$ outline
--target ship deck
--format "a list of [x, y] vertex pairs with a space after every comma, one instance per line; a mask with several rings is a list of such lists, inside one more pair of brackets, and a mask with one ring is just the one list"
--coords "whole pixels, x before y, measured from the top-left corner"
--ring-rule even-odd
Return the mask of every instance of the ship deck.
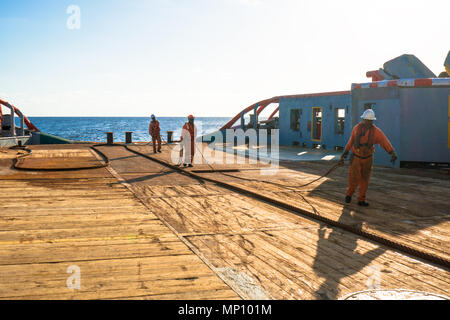
[[[200, 164], [186, 170], [206, 179], [192, 177], [142, 156], [146, 155], [171, 164], [171, 146], [164, 145], [162, 154], [152, 154], [151, 146], [137, 145], [127, 149], [122, 146], [98, 146], [99, 150], [110, 159], [110, 165], [104, 168], [57, 171], [17, 170], [11, 166], [19, 150], [0, 149], [0, 299], [337, 299], [353, 292], [369, 289], [410, 289], [449, 296], [450, 274], [448, 267], [404, 252], [345, 230], [212, 182], [215, 179], [229, 185], [264, 195], [306, 212], [311, 212], [448, 261], [450, 257], [450, 225], [449, 218], [450, 180], [448, 175], [424, 171], [375, 167], [368, 193], [370, 208], [360, 208], [355, 203], [344, 205], [347, 168], [340, 167], [327, 177], [304, 187], [300, 186], [318, 178], [330, 168], [330, 162], [281, 161], [276, 173], [265, 163], [213, 164], [214, 172], [208, 164]], [[103, 159], [86, 144], [29, 146], [34, 151], [19, 164], [23, 168], [68, 169], [101, 164]], [[78, 271], [80, 288], [75, 288], [67, 283], [74, 266]]]

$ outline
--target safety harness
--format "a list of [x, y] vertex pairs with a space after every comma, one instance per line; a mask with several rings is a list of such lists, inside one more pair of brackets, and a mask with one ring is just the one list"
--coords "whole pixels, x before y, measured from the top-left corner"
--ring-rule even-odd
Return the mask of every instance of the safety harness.
[[[375, 128], [376, 127], [372, 126], [368, 128], [363, 124], [362, 123], [358, 125], [357, 130], [357, 136], [354, 142], [354, 144], [355, 150], [359, 151], [361, 147], [366, 147], [370, 150], [373, 146], [374, 138], [374, 134]], [[365, 136], [367, 132], [369, 129], [368, 142], [363, 144], [361, 142], [361, 138]], [[361, 159], [367, 159], [373, 156], [373, 153], [368, 156], [363, 157], [353, 152], [353, 155]]]

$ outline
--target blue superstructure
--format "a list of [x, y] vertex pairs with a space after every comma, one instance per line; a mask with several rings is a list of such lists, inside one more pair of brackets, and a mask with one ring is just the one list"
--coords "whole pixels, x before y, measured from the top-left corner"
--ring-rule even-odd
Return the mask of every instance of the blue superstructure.
[[[279, 129], [279, 145], [338, 150], [344, 149], [351, 134], [352, 128], [361, 121], [360, 117], [366, 109], [373, 109], [377, 119], [375, 123], [386, 135], [395, 149], [399, 159], [395, 166], [402, 166], [407, 163], [428, 163], [450, 165], [450, 78], [445, 71], [438, 78], [418, 59], [412, 55], [405, 54], [387, 62], [379, 70], [369, 71], [365, 74], [372, 79], [372, 82], [361, 84], [353, 84], [350, 91], [331, 92], [280, 96], [260, 101], [246, 108], [216, 132], [202, 137], [204, 141], [213, 141], [215, 133], [221, 135], [226, 140], [225, 130], [248, 129], [268, 129], [268, 143], [272, 141], [269, 133], [274, 129]], [[380, 165], [390, 165], [390, 157], [380, 146], [376, 146], [374, 163]], [[266, 121], [259, 121], [258, 117], [265, 108], [274, 104], [279, 104]], [[450, 51], [443, 66], [449, 71]], [[249, 123], [244, 123], [246, 113], [251, 113]], [[239, 119], [241, 123], [234, 127]], [[230, 143], [237, 143], [230, 141], [224, 141]]]
[[337, 92], [333, 93], [300, 96], [293, 98], [279, 98], [279, 117], [280, 139], [280, 145], [293, 146], [297, 145], [307, 147], [338, 148], [345, 146], [346, 140], [352, 130], [347, 123], [351, 123], [351, 92]]
[[[311, 148], [340, 149], [344, 147], [350, 136], [352, 128], [361, 121], [360, 116], [367, 108], [374, 109], [377, 119], [374, 124], [379, 127], [389, 139], [396, 151], [399, 158], [398, 166], [403, 162], [444, 163], [450, 163], [450, 78], [437, 79], [413, 79], [372, 82], [367, 84], [355, 84], [349, 93], [327, 93], [310, 96], [291, 98], [279, 98], [280, 145], [287, 146], [293, 146], [298, 145]], [[375, 146], [375, 163], [379, 165], [390, 165], [390, 157], [381, 147]], [[300, 124], [296, 125], [297, 117]]]

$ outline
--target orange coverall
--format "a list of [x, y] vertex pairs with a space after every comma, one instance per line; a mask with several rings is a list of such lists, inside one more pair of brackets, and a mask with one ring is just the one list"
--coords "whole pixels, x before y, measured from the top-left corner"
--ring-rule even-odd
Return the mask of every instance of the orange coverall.
[[189, 161], [188, 157], [190, 156], [190, 163], [193, 163], [195, 144], [196, 128], [194, 124], [189, 124], [191, 123], [187, 122], [183, 125], [182, 129], [181, 140], [182, 141], [186, 138], [190, 137], [190, 155], [189, 153], [185, 151], [185, 163]]
[[371, 176], [373, 161], [374, 145], [378, 144], [385, 149], [387, 153], [392, 154], [394, 150], [390, 142], [381, 130], [374, 125], [370, 128], [365, 127], [364, 123], [360, 123], [353, 128], [351, 136], [346, 146], [345, 151], [352, 151], [351, 160], [351, 165], [349, 170], [347, 195], [352, 196], [355, 192], [358, 185], [359, 185], [359, 192], [358, 201], [365, 201], [369, 182]]
[[153, 152], [156, 152], [156, 142], [158, 145], [158, 151], [161, 151], [161, 141], [160, 130], [159, 121], [155, 120], [155, 121], [152, 120], [149, 125], [149, 134], [150, 134], [152, 138]]

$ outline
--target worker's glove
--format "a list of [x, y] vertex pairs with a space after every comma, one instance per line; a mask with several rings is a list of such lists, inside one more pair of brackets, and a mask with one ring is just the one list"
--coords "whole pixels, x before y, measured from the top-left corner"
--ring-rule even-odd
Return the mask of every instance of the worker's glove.
[[394, 164], [395, 162], [398, 158], [395, 152], [392, 152], [391, 155], [391, 159], [390, 161]]
[[345, 160], [349, 152], [346, 150], [345, 150], [343, 154], [342, 154], [340, 159], [339, 164], [342, 165], [344, 164], [344, 160]]

